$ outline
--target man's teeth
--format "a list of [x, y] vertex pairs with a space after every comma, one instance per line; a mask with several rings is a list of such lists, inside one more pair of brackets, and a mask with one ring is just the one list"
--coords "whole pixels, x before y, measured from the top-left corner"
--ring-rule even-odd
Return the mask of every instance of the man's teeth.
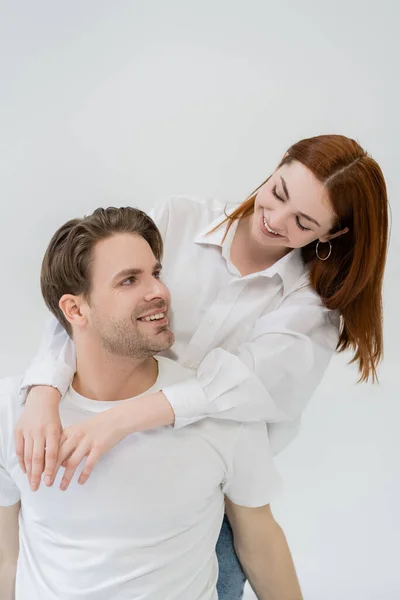
[[159, 313], [157, 314], [142, 318], [143, 321], [148, 322], [156, 320], [159, 320], [165, 317], [165, 313]]
[[278, 233], [273, 230], [269, 227], [267, 222], [265, 218], [263, 220], [265, 228], [271, 233], [276, 234], [274, 235], [279, 235]]

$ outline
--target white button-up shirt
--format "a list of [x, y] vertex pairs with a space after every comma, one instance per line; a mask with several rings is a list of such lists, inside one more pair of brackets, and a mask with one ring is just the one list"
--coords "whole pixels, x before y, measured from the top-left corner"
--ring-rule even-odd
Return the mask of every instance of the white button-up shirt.
[[[193, 370], [193, 378], [162, 389], [175, 411], [175, 427], [179, 428], [206, 416], [243, 421], [267, 420], [272, 448], [275, 453], [282, 449], [296, 434], [302, 412], [326, 370], [338, 341], [339, 316], [323, 306], [320, 298], [310, 286], [308, 273], [299, 250], [292, 251], [268, 269], [242, 277], [230, 260], [230, 251], [237, 224], [233, 224], [224, 241], [225, 225], [215, 230], [234, 206], [226, 207], [215, 200], [203, 201], [186, 197], [175, 197], [155, 208], [152, 215], [161, 232], [164, 242], [163, 279], [171, 291], [172, 303], [172, 325], [176, 338], [173, 348], [165, 354]], [[65, 393], [75, 369], [73, 345], [62, 327], [53, 318], [48, 327], [39, 354], [25, 375], [23, 386], [42, 383], [52, 385]]]

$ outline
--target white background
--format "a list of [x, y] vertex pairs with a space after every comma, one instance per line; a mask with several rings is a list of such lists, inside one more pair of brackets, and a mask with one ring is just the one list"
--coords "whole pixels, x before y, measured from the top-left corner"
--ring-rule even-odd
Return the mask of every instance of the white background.
[[399, 434], [400, 390], [397, 374], [399, 327], [398, 307], [399, 277], [399, 151], [399, 10], [397, 1], [254, 1], [93, 0], [61, 2], [12, 0], [0, 3], [0, 52], [1, 120], [0, 124], [1, 274], [1, 376], [22, 371], [38, 345], [45, 315], [38, 286], [41, 257], [54, 230], [67, 219], [90, 212], [97, 206], [133, 204], [145, 208], [174, 192], [241, 200], [271, 173], [289, 145], [303, 137], [323, 133], [342, 133], [357, 138], [380, 163], [386, 176], [393, 215], [392, 237], [385, 286], [385, 321], [386, 353], [379, 386], [355, 385], [356, 373], [343, 357], [336, 358], [304, 417], [301, 436], [277, 461], [286, 483], [283, 496], [273, 509], [288, 535], [305, 596], [308, 600], [394, 600], [400, 598], [399, 540], [400, 534]]

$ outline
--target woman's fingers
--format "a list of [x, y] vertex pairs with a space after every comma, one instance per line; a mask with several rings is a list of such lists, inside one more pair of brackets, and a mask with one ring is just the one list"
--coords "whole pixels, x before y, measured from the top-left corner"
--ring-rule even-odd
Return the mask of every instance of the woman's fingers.
[[26, 474], [26, 470], [24, 458], [25, 446], [25, 440], [24, 436], [22, 432], [19, 428], [15, 428], [14, 433], [15, 447], [19, 465], [22, 470], [24, 474]]
[[44, 475], [44, 479], [46, 486], [51, 486], [54, 482], [55, 477], [57, 473], [57, 461], [59, 445], [61, 437], [61, 429], [58, 427], [52, 427], [48, 429], [46, 439], [45, 464]]
[[89, 453], [85, 462], [85, 465], [79, 477], [78, 483], [82, 485], [82, 484], [86, 483], [100, 457], [100, 453], [92, 449], [90, 453]]
[[[14, 431], [15, 446], [19, 464], [22, 470], [28, 477], [29, 482], [33, 490], [38, 490], [42, 474], [46, 468], [45, 477], [49, 475], [54, 478], [54, 469], [57, 452], [57, 447], [62, 427], [59, 414], [59, 404], [60, 394], [56, 389], [46, 386], [34, 386], [29, 392], [26, 400], [25, 407], [19, 418]], [[53, 481], [45, 480], [48, 485]]]
[[24, 444], [24, 458], [23, 458], [28, 479], [29, 483], [30, 482], [32, 466], [32, 461], [33, 447], [34, 443], [33, 439], [30, 435], [26, 435], [25, 437]]
[[66, 462], [77, 448], [78, 445], [75, 439], [65, 437], [65, 432], [58, 449], [58, 453], [56, 461], [56, 467], [57, 471], [61, 466], [66, 466]]
[[44, 468], [45, 439], [44, 435], [40, 434], [33, 439], [32, 452], [32, 457], [31, 470], [29, 478], [31, 488], [34, 492], [39, 488], [40, 484], [41, 478]]
[[89, 448], [85, 445], [82, 444], [74, 451], [66, 462], [66, 466], [62, 480], [59, 488], [63, 491], [67, 490], [68, 487], [74, 475], [77, 468], [82, 461], [89, 452]]

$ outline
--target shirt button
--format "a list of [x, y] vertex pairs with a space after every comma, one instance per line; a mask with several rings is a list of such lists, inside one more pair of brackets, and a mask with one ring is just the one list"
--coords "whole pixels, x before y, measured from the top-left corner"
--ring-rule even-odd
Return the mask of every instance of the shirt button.
[[194, 369], [196, 368], [196, 364], [194, 362], [190, 361], [187, 361], [183, 363], [183, 366], [190, 369]]
[[208, 323], [211, 327], [212, 326], [214, 322], [213, 319], [209, 319]]

